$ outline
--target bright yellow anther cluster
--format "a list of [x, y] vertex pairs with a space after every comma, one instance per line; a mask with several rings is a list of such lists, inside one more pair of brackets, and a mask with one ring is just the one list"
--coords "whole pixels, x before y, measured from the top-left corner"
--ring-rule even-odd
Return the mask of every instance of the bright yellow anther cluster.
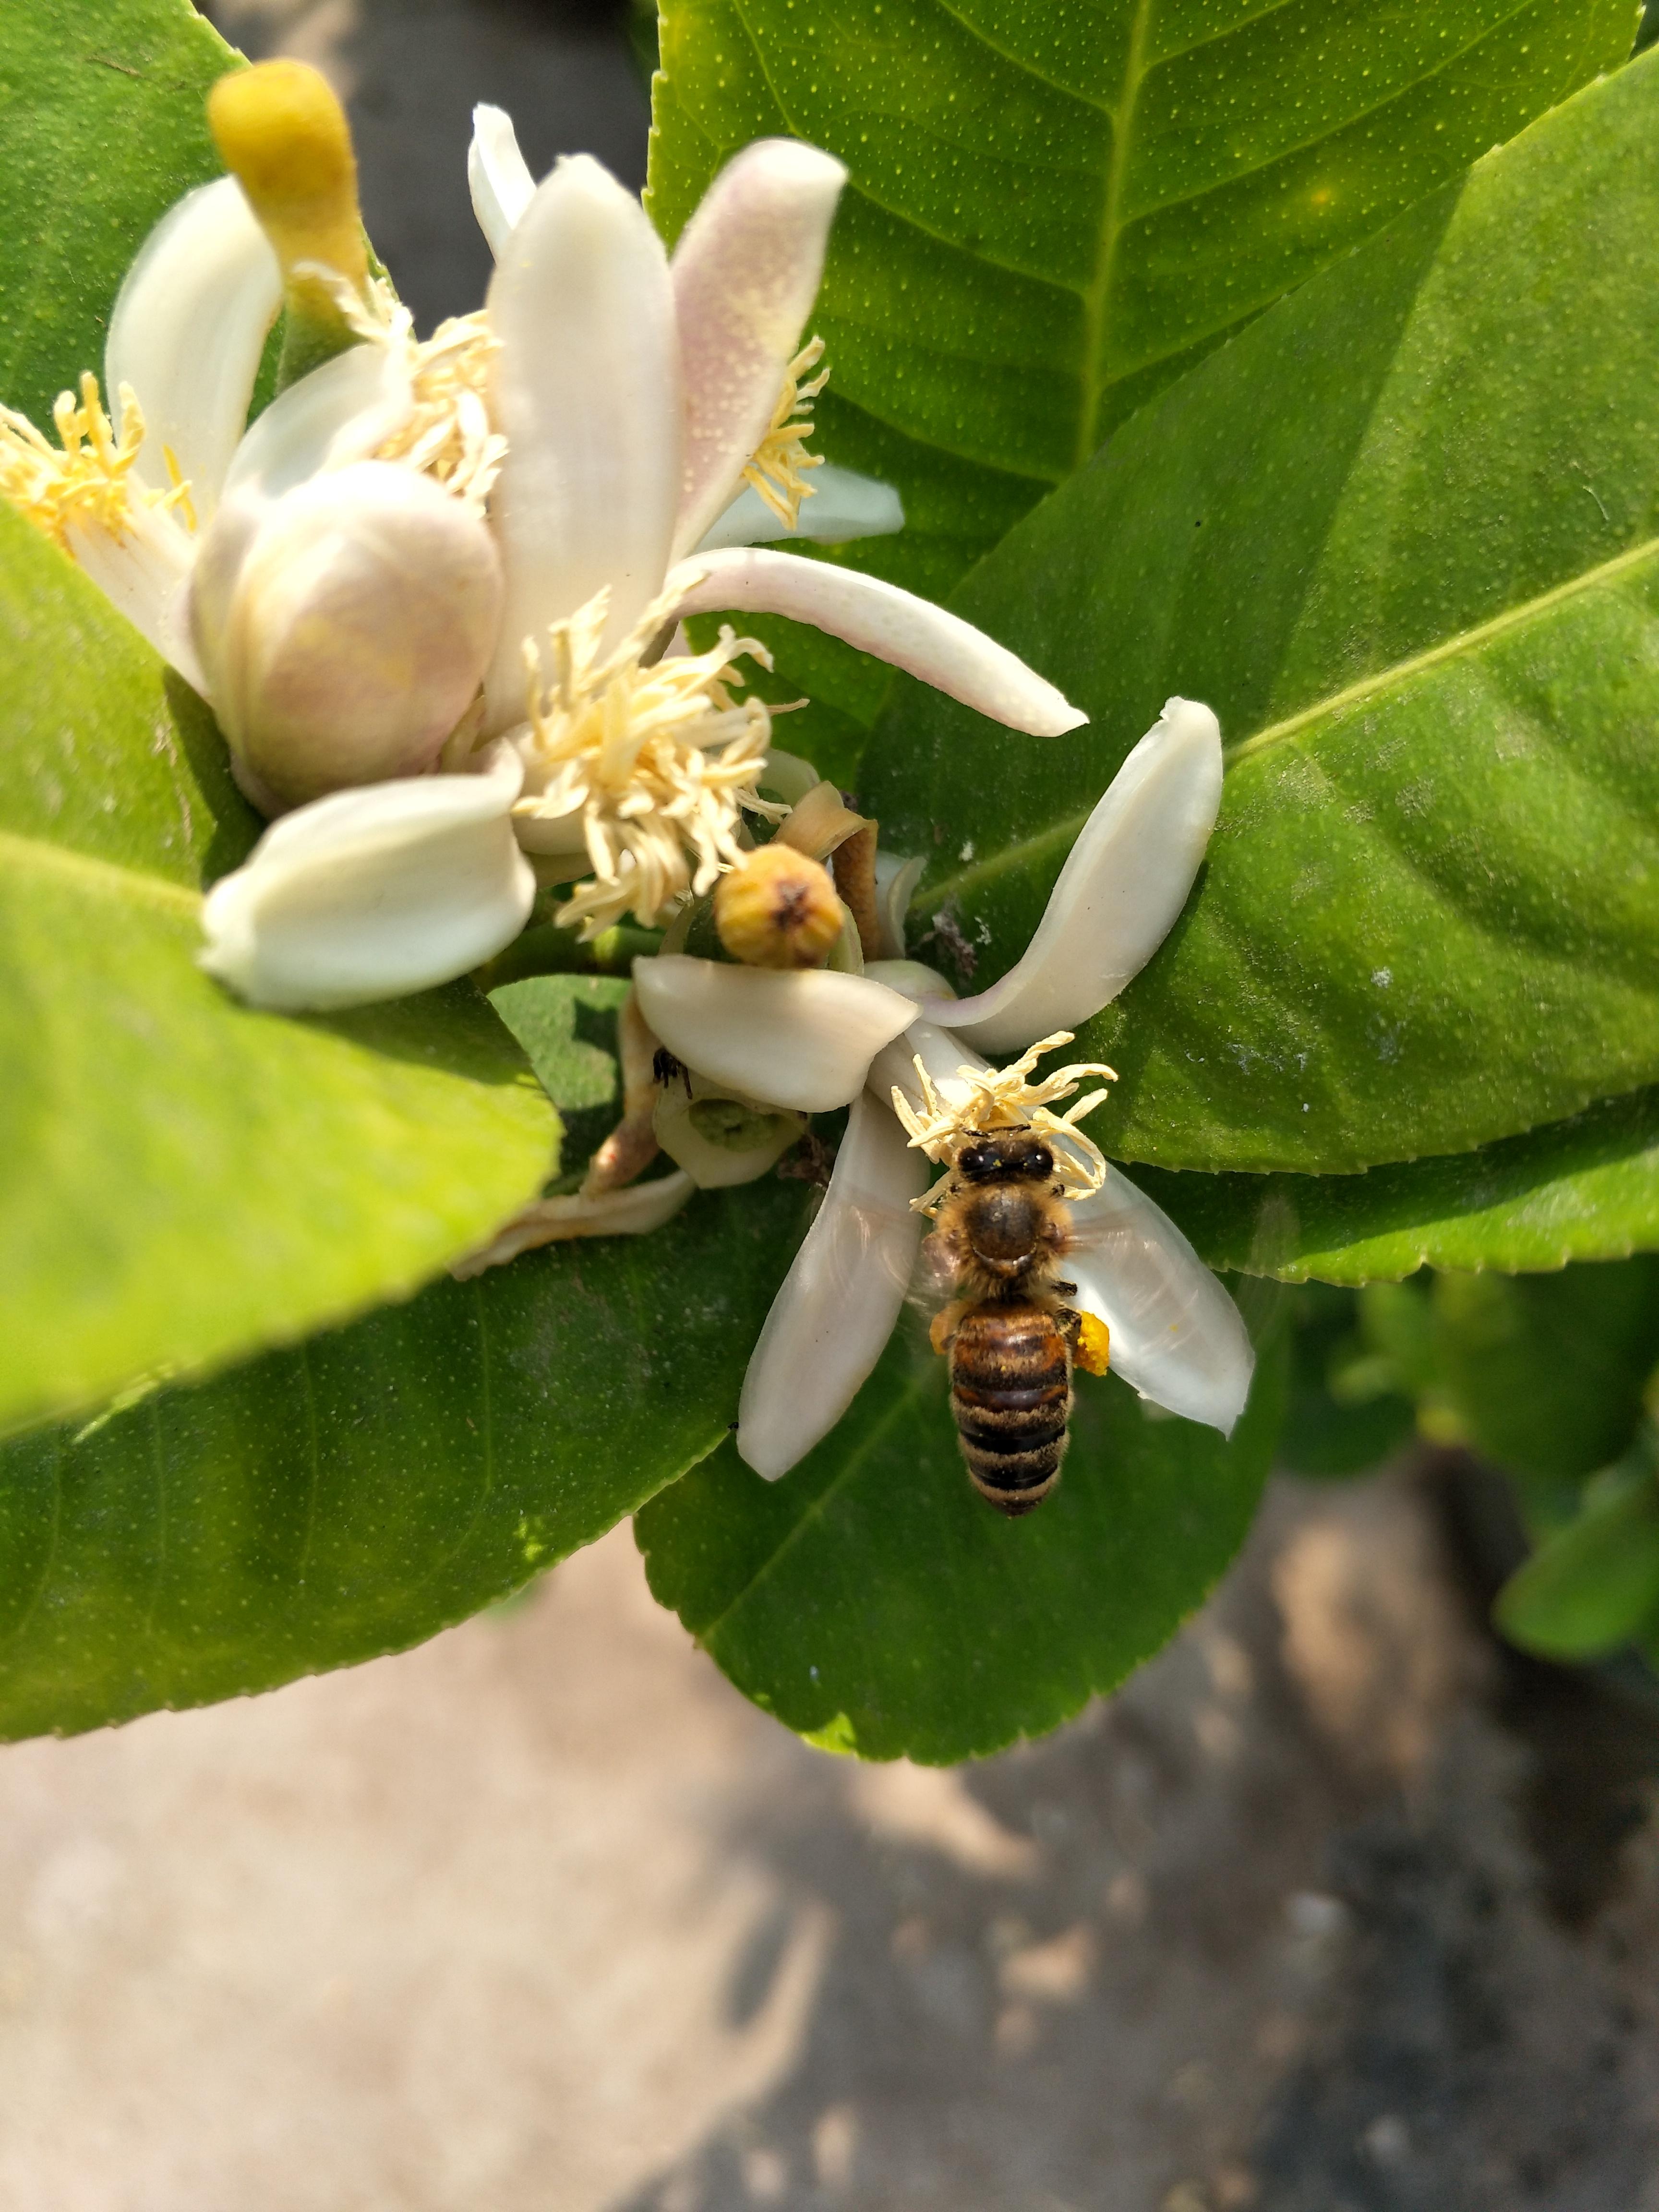
[[806, 480], [806, 472], [823, 465], [823, 457], [805, 451], [805, 441], [812, 433], [811, 404], [829, 380], [827, 368], [809, 382], [801, 381], [824, 353], [823, 341], [816, 337], [790, 362], [773, 418], [763, 442], [742, 473], [787, 529], [797, 527], [802, 499], [812, 495], [813, 488]]
[[713, 651], [645, 660], [668, 611], [653, 607], [624, 643], [603, 659], [599, 653], [610, 596], [604, 590], [571, 619], [550, 628], [548, 654], [526, 640], [530, 728], [519, 741], [526, 768], [526, 792], [514, 810], [522, 841], [531, 852], [561, 850], [548, 836], [578, 831], [592, 872], [560, 912], [589, 941], [631, 911], [644, 926], [657, 926], [687, 894], [702, 894], [743, 853], [737, 834], [744, 808], [773, 818], [787, 811], [758, 798], [756, 787], [770, 744], [770, 712], [759, 699], [735, 702], [731, 690], [742, 683], [732, 659], [745, 652], [769, 668], [765, 649], [724, 628]]
[[128, 533], [139, 510], [185, 502], [187, 491], [182, 484], [162, 495], [135, 483], [131, 473], [145, 434], [143, 415], [131, 386], [121, 386], [121, 429], [118, 439], [101, 403], [97, 378], [88, 371], [81, 379], [81, 404], [69, 391], [59, 395], [52, 414], [60, 444], [56, 449], [23, 415], [0, 406], [0, 494], [62, 549], [70, 550], [69, 532], [74, 526], [97, 527], [119, 541]]
[[356, 163], [347, 118], [335, 93], [319, 72], [304, 63], [279, 58], [219, 78], [209, 98], [209, 119], [222, 159], [238, 180], [278, 256], [291, 289], [301, 264], [318, 264], [361, 289], [368, 276], [366, 251], [358, 206]]
[[[1018, 1061], [1003, 1069], [977, 1069], [964, 1064], [944, 1086], [935, 1085], [919, 1057], [915, 1063], [923, 1100], [922, 1111], [914, 1109], [900, 1088], [892, 1088], [894, 1111], [909, 1135], [911, 1147], [953, 1169], [962, 1146], [996, 1129], [1029, 1128], [1051, 1143], [1057, 1179], [1072, 1196], [1085, 1196], [1103, 1187], [1108, 1167], [1098, 1148], [1074, 1123], [1106, 1099], [1104, 1089], [1087, 1093], [1060, 1115], [1052, 1111], [1053, 1102], [1073, 1097], [1083, 1077], [1097, 1074], [1114, 1081], [1115, 1072], [1099, 1063], [1070, 1064], [1032, 1083], [1031, 1077], [1039, 1057], [1072, 1041], [1073, 1032], [1058, 1032], [1037, 1042]], [[915, 1210], [932, 1213], [948, 1193], [951, 1179], [947, 1176], [912, 1204]]]

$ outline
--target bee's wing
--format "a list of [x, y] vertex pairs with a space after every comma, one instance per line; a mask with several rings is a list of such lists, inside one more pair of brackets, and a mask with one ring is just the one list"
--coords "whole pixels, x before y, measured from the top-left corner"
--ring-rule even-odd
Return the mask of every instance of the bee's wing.
[[1100, 1191], [1071, 1204], [1073, 1241], [1060, 1267], [1076, 1286], [1076, 1305], [1107, 1323], [1110, 1365], [1143, 1397], [1178, 1413], [1230, 1433], [1248, 1397], [1255, 1355], [1234, 1302], [1174, 1223], [1115, 1165]]
[[745, 1375], [739, 1407], [738, 1450], [745, 1462], [765, 1479], [775, 1480], [798, 1462], [834, 1426], [878, 1360], [902, 1308], [926, 1223], [908, 1203], [927, 1186], [926, 1159], [910, 1148], [892, 1111], [866, 1092], [854, 1102], [825, 1197], [768, 1316]]

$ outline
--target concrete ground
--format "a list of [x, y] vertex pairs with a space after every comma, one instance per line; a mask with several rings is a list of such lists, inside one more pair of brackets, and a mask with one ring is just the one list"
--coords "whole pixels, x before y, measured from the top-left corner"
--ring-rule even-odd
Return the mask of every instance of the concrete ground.
[[560, 1568], [532, 1598], [402, 1656], [248, 1701], [0, 1752], [0, 2204], [23, 2212], [1659, 2212], [1659, 1820], [1644, 1815], [1653, 1726], [1594, 1690], [1527, 1736], [1506, 1717], [1506, 1671], [1470, 1618], [1423, 1492], [1399, 1483], [1278, 1489], [1242, 1564], [1204, 1614], [1120, 1696], [1049, 1740], [965, 1770], [865, 1767], [810, 1750], [741, 1700], [649, 1596], [626, 1528]]
[[[1577, 1680], [1501, 1656], [1480, 1626], [1480, 1514], [1448, 1516], [1442, 1493], [1400, 1478], [1345, 1489], [1284, 1484], [1217, 1600], [1123, 1694], [1048, 1741], [957, 1772], [861, 1767], [810, 1751], [741, 1701], [648, 1596], [626, 1529], [565, 1565], [529, 1600], [404, 1656], [247, 1702], [0, 1752], [0, 2212], [1659, 2212], [1659, 1723], [1614, 1683]], [[370, 228], [422, 324], [478, 303], [488, 269], [463, 185], [468, 109], [480, 97], [513, 108], [534, 167], [584, 148], [638, 183], [647, 110], [613, 21], [535, 0], [220, 0], [218, 20], [249, 52], [300, 51], [330, 69], [353, 103]]]

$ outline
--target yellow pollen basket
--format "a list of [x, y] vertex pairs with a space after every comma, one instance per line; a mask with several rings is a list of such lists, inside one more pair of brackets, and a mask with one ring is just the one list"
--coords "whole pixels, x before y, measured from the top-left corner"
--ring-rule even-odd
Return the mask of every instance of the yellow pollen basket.
[[207, 101], [210, 125], [221, 156], [238, 181], [283, 265], [289, 324], [278, 384], [284, 386], [360, 339], [342, 310], [335, 289], [342, 283], [360, 297], [368, 299], [368, 257], [357, 197], [356, 167], [349, 125], [339, 100], [319, 70], [296, 60], [273, 60], [230, 73], [216, 82]]
[[1079, 1313], [1077, 1337], [1073, 1352], [1074, 1364], [1092, 1376], [1104, 1376], [1109, 1370], [1109, 1333], [1106, 1324], [1095, 1316], [1085, 1311]]

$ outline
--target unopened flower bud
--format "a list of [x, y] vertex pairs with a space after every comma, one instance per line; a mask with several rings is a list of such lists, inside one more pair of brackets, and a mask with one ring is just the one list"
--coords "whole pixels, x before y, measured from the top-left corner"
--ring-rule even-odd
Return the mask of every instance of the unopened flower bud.
[[498, 556], [486, 525], [465, 505], [412, 469], [368, 461], [314, 477], [251, 516], [247, 506], [228, 501], [205, 538], [191, 592], [193, 639], [243, 789], [268, 814], [335, 791], [426, 772], [477, 693], [495, 641], [503, 591]]
[[752, 852], [721, 878], [714, 893], [714, 919], [722, 945], [733, 957], [752, 966], [777, 969], [802, 969], [820, 967], [842, 930], [842, 906], [829, 872], [821, 863], [785, 844], [774, 842]]

